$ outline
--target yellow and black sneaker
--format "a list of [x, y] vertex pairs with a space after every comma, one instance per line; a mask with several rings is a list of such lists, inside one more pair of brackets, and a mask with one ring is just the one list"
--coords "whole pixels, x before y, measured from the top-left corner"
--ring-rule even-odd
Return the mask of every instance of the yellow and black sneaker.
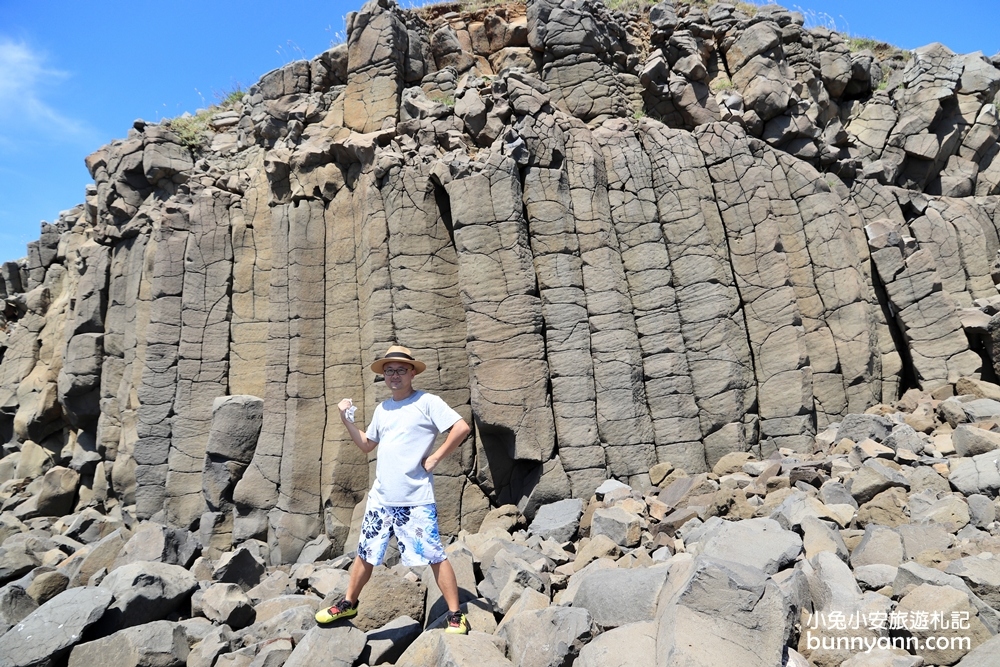
[[469, 628], [467, 620], [464, 614], [459, 611], [454, 612], [449, 612], [445, 629], [445, 633], [458, 634], [468, 634]]
[[331, 607], [326, 609], [321, 610], [315, 614], [316, 621], [321, 624], [328, 624], [338, 620], [353, 617], [357, 615], [357, 611], [358, 601], [352, 603], [344, 598]]

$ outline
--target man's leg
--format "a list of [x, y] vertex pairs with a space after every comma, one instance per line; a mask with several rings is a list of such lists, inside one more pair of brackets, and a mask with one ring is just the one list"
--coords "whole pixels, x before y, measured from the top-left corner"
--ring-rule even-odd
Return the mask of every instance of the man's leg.
[[432, 571], [436, 582], [451, 612], [458, 612], [460, 609], [457, 580], [455, 573], [449, 561], [446, 559], [440, 562], [431, 564]]
[[362, 589], [368, 582], [373, 572], [374, 566], [357, 555], [350, 569], [350, 575], [349, 584], [345, 596], [348, 601], [353, 604], [358, 602], [358, 598]]

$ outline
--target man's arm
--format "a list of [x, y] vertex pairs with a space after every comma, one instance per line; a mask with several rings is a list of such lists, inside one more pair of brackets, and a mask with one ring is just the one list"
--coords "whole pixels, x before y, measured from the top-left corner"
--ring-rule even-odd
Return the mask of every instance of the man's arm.
[[439, 462], [454, 451], [467, 437], [471, 432], [471, 428], [464, 419], [461, 419], [452, 426], [444, 443], [433, 453], [424, 460], [423, 466], [428, 472], [432, 472]]
[[368, 440], [366, 433], [360, 430], [354, 422], [347, 417], [346, 412], [352, 405], [351, 399], [346, 398], [341, 400], [337, 406], [342, 420], [354, 442], [363, 452], [368, 453], [375, 449], [378, 443]]

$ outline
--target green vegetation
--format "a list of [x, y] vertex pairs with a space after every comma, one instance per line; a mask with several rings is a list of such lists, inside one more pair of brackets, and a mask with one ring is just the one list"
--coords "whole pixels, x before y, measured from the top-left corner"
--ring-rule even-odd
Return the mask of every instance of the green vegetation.
[[215, 93], [219, 103], [197, 111], [194, 115], [187, 113], [183, 115], [166, 121], [168, 126], [179, 138], [182, 144], [192, 150], [198, 149], [206, 144], [210, 121], [217, 113], [231, 109], [243, 99], [245, 92], [240, 85], [236, 84], [233, 88]]
[[628, 12], [643, 13], [658, 2], [655, 0], [605, 0], [606, 6], [611, 10], [615, 11]]
[[710, 82], [709, 86], [711, 93], [716, 93], [733, 90], [734, 86], [731, 80], [726, 76], [720, 73], [720, 75], [715, 78]]

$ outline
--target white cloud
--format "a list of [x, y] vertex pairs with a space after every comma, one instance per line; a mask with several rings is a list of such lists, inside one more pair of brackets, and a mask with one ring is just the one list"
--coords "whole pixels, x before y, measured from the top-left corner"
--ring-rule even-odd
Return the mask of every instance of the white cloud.
[[36, 52], [23, 42], [16, 42], [0, 36], [0, 117], [7, 137], [0, 135], [0, 143], [11, 142], [10, 130], [16, 132], [24, 130], [50, 132], [62, 139], [88, 139], [92, 133], [86, 124], [61, 113], [44, 99], [46, 94], [68, 78], [68, 73], [47, 67], [44, 54]]

